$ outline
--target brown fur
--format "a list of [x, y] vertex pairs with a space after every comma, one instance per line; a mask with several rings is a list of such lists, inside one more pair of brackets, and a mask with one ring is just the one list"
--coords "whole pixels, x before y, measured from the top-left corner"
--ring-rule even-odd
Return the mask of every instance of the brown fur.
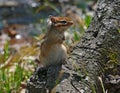
[[64, 33], [66, 29], [70, 27], [73, 23], [69, 18], [65, 17], [58, 17], [50, 16], [49, 19], [50, 19], [50, 23], [48, 28], [49, 28], [47, 32], [48, 33], [46, 33], [40, 48], [40, 60], [43, 64], [44, 66], [48, 66], [52, 64], [58, 64], [56, 63], [54, 62], [58, 62], [65, 59], [67, 55], [67, 50], [65, 46], [64, 47], [63, 42], [65, 38]]

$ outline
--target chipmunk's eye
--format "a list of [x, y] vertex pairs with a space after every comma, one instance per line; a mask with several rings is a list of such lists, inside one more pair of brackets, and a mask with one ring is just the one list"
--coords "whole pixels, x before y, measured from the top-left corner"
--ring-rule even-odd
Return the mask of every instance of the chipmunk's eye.
[[53, 24], [56, 24], [58, 22], [53, 22]]
[[62, 23], [66, 24], [67, 23], [64, 19], [63, 21], [59, 21]]

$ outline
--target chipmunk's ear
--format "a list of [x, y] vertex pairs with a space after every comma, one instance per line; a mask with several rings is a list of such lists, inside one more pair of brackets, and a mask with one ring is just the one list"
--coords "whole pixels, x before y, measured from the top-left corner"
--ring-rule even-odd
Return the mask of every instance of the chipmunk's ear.
[[53, 17], [53, 15], [49, 15], [49, 18]]
[[52, 24], [53, 24], [52, 20], [51, 20], [53, 16], [51, 14], [47, 20], [47, 29], [49, 30], [50, 29]]
[[54, 17], [55, 16], [49, 15], [49, 19], [54, 23], [56, 21]]

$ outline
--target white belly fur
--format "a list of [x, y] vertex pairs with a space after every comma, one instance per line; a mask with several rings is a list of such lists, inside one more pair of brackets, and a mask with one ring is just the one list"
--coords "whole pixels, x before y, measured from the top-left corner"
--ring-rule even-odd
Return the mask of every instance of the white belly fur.
[[53, 64], [54, 65], [59, 63], [60, 62], [62, 61], [60, 60], [64, 60], [67, 56], [67, 51], [66, 47], [62, 44], [56, 44], [52, 47], [51, 48], [50, 50], [52, 51], [49, 51], [48, 56], [44, 58], [42, 57], [41, 61], [45, 67], [46, 66]]

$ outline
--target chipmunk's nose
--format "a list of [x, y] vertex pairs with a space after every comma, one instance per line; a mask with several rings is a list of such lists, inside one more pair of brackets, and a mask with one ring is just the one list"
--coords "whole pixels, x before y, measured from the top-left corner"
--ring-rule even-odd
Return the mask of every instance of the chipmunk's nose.
[[72, 25], [73, 23], [73, 21], [69, 21], [68, 24], [68, 25]]

